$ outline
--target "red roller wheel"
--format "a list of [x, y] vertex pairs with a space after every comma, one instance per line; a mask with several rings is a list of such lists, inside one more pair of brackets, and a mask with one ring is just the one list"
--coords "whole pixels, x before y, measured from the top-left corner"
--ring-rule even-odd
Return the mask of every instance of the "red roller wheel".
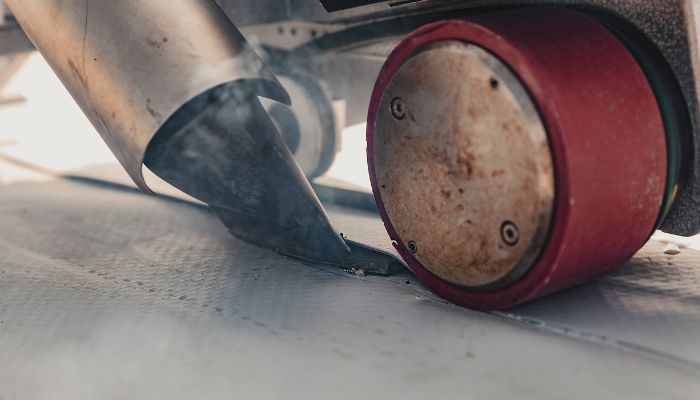
[[528, 9], [489, 14], [462, 20], [441, 21], [422, 27], [403, 40], [387, 60], [376, 83], [370, 105], [367, 124], [368, 162], [374, 195], [387, 231], [410, 268], [428, 287], [455, 303], [478, 309], [504, 308], [596, 278], [628, 260], [646, 241], [654, 229], [663, 199], [666, 179], [666, 150], [663, 123], [654, 94], [640, 66], [621, 41], [588, 15], [564, 9]]

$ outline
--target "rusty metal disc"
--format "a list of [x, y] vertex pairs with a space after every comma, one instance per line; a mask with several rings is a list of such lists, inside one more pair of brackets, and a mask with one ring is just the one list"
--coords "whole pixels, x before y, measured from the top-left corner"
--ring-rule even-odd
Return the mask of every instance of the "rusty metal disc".
[[408, 58], [395, 73], [385, 90], [377, 112], [373, 150], [376, 179], [386, 212], [404, 245], [410, 246], [414, 257], [439, 277], [454, 284], [482, 290], [507, 285], [517, 280], [530, 268], [545, 245], [553, 208], [554, 190], [553, 162], [544, 126], [530, 97], [516, 76], [499, 60], [481, 47], [461, 41], [442, 41], [425, 47]]
[[[478, 309], [506, 308], [598, 277], [628, 260], [649, 238], [660, 212], [667, 175], [667, 153], [664, 129], [658, 105], [647, 78], [634, 57], [616, 36], [587, 14], [561, 8], [527, 8], [432, 23], [413, 32], [396, 47], [380, 72], [369, 106], [367, 130], [369, 172], [378, 209], [391, 239], [411, 270], [430, 288], [455, 303]], [[544, 184], [541, 189], [526, 181], [552, 182], [546, 166], [551, 161], [553, 170], [553, 202]], [[498, 141], [509, 130], [489, 118], [520, 127], [521, 133]], [[504, 182], [491, 175], [500, 168], [520, 183]], [[496, 76], [498, 91], [488, 91], [488, 72]], [[458, 161], [460, 153], [469, 161], [476, 181], [468, 180], [469, 165]], [[465, 215], [482, 229], [469, 230], [463, 224]], [[481, 239], [490, 253], [486, 258], [478, 252]], [[548, 142], [537, 140], [543, 126]], [[498, 246], [499, 241], [517, 244], [511, 248]], [[469, 106], [480, 112], [470, 115]], [[450, 177], [451, 168], [459, 173]]]

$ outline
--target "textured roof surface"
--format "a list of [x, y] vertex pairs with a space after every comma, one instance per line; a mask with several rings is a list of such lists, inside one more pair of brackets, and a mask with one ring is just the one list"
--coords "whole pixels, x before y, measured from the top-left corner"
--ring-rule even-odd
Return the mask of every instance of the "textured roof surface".
[[[0, 396], [3, 400], [21, 398], [315, 398], [468, 398], [697, 398], [700, 394], [700, 253], [689, 248], [674, 256], [664, 255], [660, 244], [652, 243], [613, 276], [503, 313], [485, 314], [450, 305], [428, 292], [408, 273], [388, 278], [352, 275], [334, 268], [308, 265], [246, 244], [230, 236], [214, 216], [201, 208], [175, 201], [62, 180], [39, 183], [14, 184], [0, 189]], [[369, 213], [331, 207], [331, 217], [347, 237], [388, 247], [381, 222]]]

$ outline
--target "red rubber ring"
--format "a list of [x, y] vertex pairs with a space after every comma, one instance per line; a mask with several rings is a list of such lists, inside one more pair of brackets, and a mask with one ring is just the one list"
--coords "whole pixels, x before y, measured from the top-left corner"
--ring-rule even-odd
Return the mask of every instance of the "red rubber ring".
[[[666, 175], [666, 151], [664, 129], [658, 105], [644, 73], [631, 54], [615, 36], [586, 14], [560, 8], [535, 8], [488, 14], [463, 20], [440, 21], [423, 26], [404, 39], [390, 55], [379, 75], [370, 101], [367, 129], [367, 158], [374, 195], [384, 224], [398, 251], [416, 276], [439, 295], [457, 304], [478, 309], [499, 309], [513, 306], [549, 293], [589, 281], [612, 270], [632, 257], [643, 245], [653, 231], [663, 198]], [[553, 219], [548, 243], [537, 261], [527, 274], [511, 286], [491, 292], [474, 292], [442, 280], [421, 265], [403, 245], [385, 210], [377, 185], [373, 158], [375, 121], [382, 94], [394, 74], [404, 61], [425, 45], [442, 40], [460, 40], [475, 44], [491, 52], [509, 66], [527, 89], [538, 108], [549, 138], [555, 166], [555, 201]]]

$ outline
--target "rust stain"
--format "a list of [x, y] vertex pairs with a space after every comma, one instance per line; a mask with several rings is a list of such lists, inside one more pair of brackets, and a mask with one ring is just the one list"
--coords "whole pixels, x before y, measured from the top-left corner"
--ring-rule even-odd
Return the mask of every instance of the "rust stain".
[[[539, 145], [532, 142], [528, 120], [513, 96], [505, 79], [496, 91], [484, 84], [493, 73], [488, 66], [472, 59], [450, 59], [450, 54], [420, 54], [414, 68], [409, 62], [394, 77], [383, 97], [382, 104], [389, 104], [393, 93], [401, 93], [409, 107], [406, 120], [397, 123], [386, 107], [381, 107], [377, 118], [374, 144], [375, 168], [378, 182], [389, 184], [380, 186], [380, 192], [390, 218], [399, 235], [399, 240], [414, 240], [420, 243], [421, 251], [414, 256], [433, 273], [453, 283], [469, 285], [485, 284], [501, 278], [512, 270], [527, 251], [528, 238], [535, 236], [541, 216], [539, 210], [547, 207], [547, 201], [539, 201], [535, 177], [539, 164], [532, 159], [546, 159], [548, 148], [542, 149], [545, 157], [541, 157]], [[524, 244], [516, 247], [502, 247], [499, 229], [504, 218], [518, 221]], [[410, 123], [414, 116], [421, 124]], [[520, 188], [526, 181], [528, 187]]]
[[151, 39], [147, 39], [146, 42], [149, 46], [159, 49], [162, 45], [163, 44], [159, 41], [158, 41]]
[[482, 113], [481, 111], [474, 107], [469, 107], [467, 110], [467, 115], [473, 119], [474, 120], [480, 117], [481, 117]]
[[159, 49], [166, 43], [170, 40], [166, 37], [163, 37], [161, 40], [147, 39], [146, 42], [148, 45], [154, 48]]
[[470, 179], [474, 172], [474, 165], [476, 162], [476, 157], [471, 153], [466, 153], [460, 152], [457, 157], [457, 166], [462, 175], [466, 174], [465, 178]]

